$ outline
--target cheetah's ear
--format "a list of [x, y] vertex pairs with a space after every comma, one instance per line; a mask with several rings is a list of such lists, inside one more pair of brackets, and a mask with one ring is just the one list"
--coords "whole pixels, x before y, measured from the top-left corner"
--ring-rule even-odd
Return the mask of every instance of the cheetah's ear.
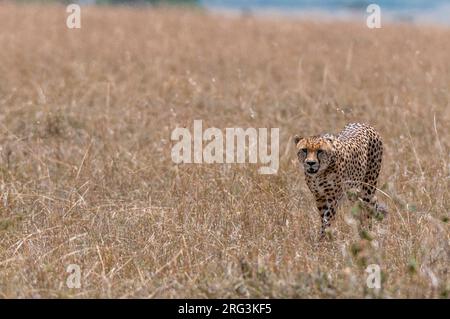
[[329, 134], [326, 134], [322, 136], [324, 139], [331, 143], [334, 141], [335, 137], [333, 135]]
[[324, 136], [324, 138], [328, 143], [330, 147], [330, 150], [334, 150], [333, 143], [333, 142], [335, 139], [335, 137], [331, 135], [326, 135], [328, 136]]
[[295, 135], [293, 139], [295, 145], [299, 144], [297, 143], [303, 138], [297, 135]]

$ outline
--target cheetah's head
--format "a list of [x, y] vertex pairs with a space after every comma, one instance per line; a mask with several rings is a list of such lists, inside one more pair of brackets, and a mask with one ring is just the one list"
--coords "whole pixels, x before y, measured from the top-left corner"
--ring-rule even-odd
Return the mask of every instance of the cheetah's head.
[[297, 154], [300, 164], [303, 164], [304, 169], [305, 173], [311, 176], [319, 173], [324, 171], [332, 162], [334, 158], [334, 148], [332, 143], [333, 137], [329, 135], [319, 136], [303, 137], [295, 136], [294, 141], [297, 150]]

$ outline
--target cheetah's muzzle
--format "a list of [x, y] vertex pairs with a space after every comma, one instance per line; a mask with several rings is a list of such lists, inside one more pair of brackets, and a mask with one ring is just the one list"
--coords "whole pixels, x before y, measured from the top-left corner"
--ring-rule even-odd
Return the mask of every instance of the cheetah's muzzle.
[[316, 169], [317, 168], [308, 167], [307, 169], [306, 167], [306, 172], [309, 174], [316, 174], [318, 172], [318, 168]]

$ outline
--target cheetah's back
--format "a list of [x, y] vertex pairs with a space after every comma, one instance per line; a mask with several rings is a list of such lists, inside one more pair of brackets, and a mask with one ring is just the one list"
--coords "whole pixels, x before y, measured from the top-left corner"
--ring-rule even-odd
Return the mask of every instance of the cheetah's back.
[[[349, 123], [337, 136], [337, 143], [336, 147], [338, 151], [341, 162], [341, 171], [344, 178], [345, 189], [356, 187], [365, 189], [364, 185], [368, 184], [376, 186], [377, 181], [381, 167], [383, 148], [382, 141], [380, 136], [375, 129], [368, 125], [359, 123]], [[370, 190], [371, 194], [374, 191]]]

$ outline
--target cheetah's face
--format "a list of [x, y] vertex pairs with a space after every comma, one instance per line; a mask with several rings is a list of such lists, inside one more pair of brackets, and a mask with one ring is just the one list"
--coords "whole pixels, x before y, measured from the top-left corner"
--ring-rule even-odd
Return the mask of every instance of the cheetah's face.
[[297, 155], [300, 163], [303, 167], [306, 174], [310, 175], [314, 175], [319, 173], [325, 170], [330, 164], [332, 160], [334, 151], [332, 144], [330, 139], [322, 137], [308, 137], [304, 138], [296, 136], [294, 139], [297, 151]]

